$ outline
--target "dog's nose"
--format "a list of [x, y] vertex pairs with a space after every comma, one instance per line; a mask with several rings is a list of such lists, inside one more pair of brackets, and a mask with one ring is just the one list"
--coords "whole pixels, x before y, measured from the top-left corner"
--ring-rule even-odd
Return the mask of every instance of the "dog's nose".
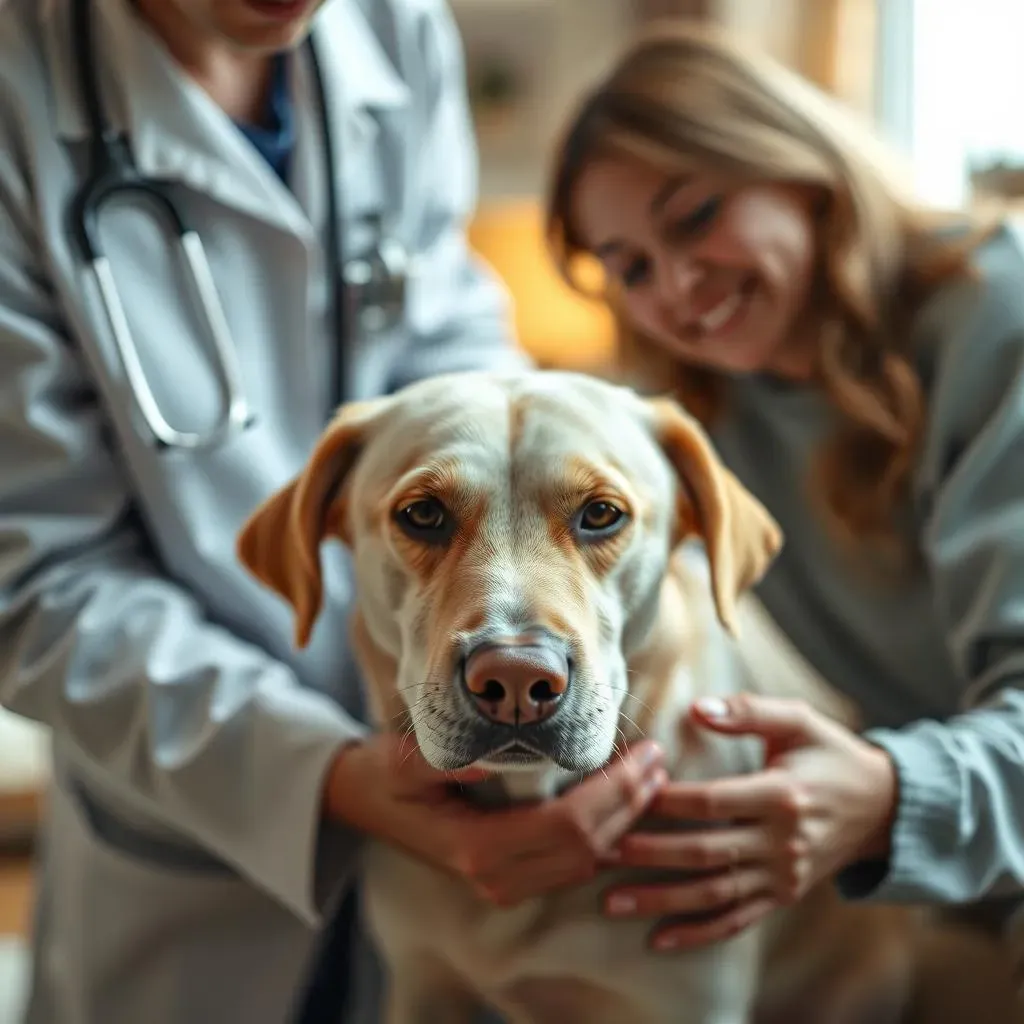
[[465, 665], [465, 684], [475, 704], [486, 717], [500, 724], [513, 725], [526, 725], [542, 721], [552, 714], [569, 686], [569, 666], [565, 654], [544, 646], [489, 645], [471, 653]]

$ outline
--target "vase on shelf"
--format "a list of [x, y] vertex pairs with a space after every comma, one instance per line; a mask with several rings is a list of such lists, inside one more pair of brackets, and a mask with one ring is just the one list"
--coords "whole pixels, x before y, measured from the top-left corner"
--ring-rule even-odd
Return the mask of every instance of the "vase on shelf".
[[523, 92], [517, 73], [510, 63], [496, 56], [479, 59], [469, 75], [469, 91], [471, 107], [477, 133], [483, 142], [497, 141], [514, 133], [520, 120], [520, 110]]

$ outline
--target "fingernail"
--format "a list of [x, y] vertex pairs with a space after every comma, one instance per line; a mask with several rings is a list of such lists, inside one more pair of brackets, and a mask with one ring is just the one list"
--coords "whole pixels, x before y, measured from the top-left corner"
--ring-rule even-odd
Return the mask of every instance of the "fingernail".
[[703, 698], [695, 702], [695, 706], [704, 717], [712, 719], [724, 719], [729, 717], [730, 712], [729, 705], [723, 700], [719, 698], [712, 697], [708, 698]]
[[668, 781], [668, 773], [662, 768], [658, 768], [651, 775], [644, 784], [644, 801], [651, 800]]
[[665, 951], [677, 948], [678, 942], [674, 935], [667, 934], [657, 936], [654, 940], [653, 946], [656, 950]]
[[610, 863], [619, 863], [622, 859], [622, 851], [617, 848], [613, 848], [604, 852], [601, 856], [602, 861]]
[[609, 913], [617, 915], [623, 915], [635, 913], [637, 909], [637, 903], [634, 897], [627, 894], [615, 894], [608, 899], [607, 906]]
[[641, 755], [641, 764], [645, 767], [649, 767], [659, 763], [662, 757], [662, 752], [659, 746], [653, 743], [645, 746]]

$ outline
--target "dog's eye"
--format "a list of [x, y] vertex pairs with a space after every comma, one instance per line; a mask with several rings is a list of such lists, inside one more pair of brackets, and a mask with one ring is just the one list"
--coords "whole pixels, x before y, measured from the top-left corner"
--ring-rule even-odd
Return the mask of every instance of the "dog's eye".
[[594, 501], [585, 506], [580, 514], [579, 525], [580, 530], [586, 534], [606, 534], [625, 521], [625, 512], [612, 503], [604, 501]]
[[396, 517], [399, 524], [411, 535], [425, 539], [439, 539], [448, 532], [450, 518], [441, 502], [433, 498], [423, 498], [410, 503], [399, 510]]

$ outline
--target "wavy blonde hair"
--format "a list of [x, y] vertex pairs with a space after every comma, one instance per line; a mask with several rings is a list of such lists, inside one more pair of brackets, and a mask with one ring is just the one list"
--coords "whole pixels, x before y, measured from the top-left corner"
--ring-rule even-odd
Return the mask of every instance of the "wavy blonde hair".
[[[606, 156], [632, 157], [673, 175], [699, 166], [740, 182], [783, 183], [809, 188], [820, 196], [817, 269], [821, 327], [816, 380], [840, 413], [840, 428], [824, 445], [810, 481], [830, 520], [848, 539], [893, 538], [896, 507], [905, 495], [926, 416], [923, 387], [909, 351], [910, 321], [936, 287], [970, 271], [970, 254], [986, 231], [962, 214], [942, 214], [916, 206], [902, 188], [892, 160], [856, 118], [808, 82], [711, 27], [675, 21], [651, 25], [624, 54], [608, 76], [585, 97], [557, 149], [548, 201], [547, 238], [564, 277], [577, 289], [586, 290], [575, 268], [586, 247], [573, 221], [574, 190], [589, 162]], [[620, 324], [619, 368], [635, 385], [673, 391], [706, 423], [714, 417], [724, 398], [723, 380], [709, 371], [682, 365], [655, 342], [628, 328], [613, 290], [605, 294]], [[955, 224], [969, 228], [951, 233], [940, 229]]]

